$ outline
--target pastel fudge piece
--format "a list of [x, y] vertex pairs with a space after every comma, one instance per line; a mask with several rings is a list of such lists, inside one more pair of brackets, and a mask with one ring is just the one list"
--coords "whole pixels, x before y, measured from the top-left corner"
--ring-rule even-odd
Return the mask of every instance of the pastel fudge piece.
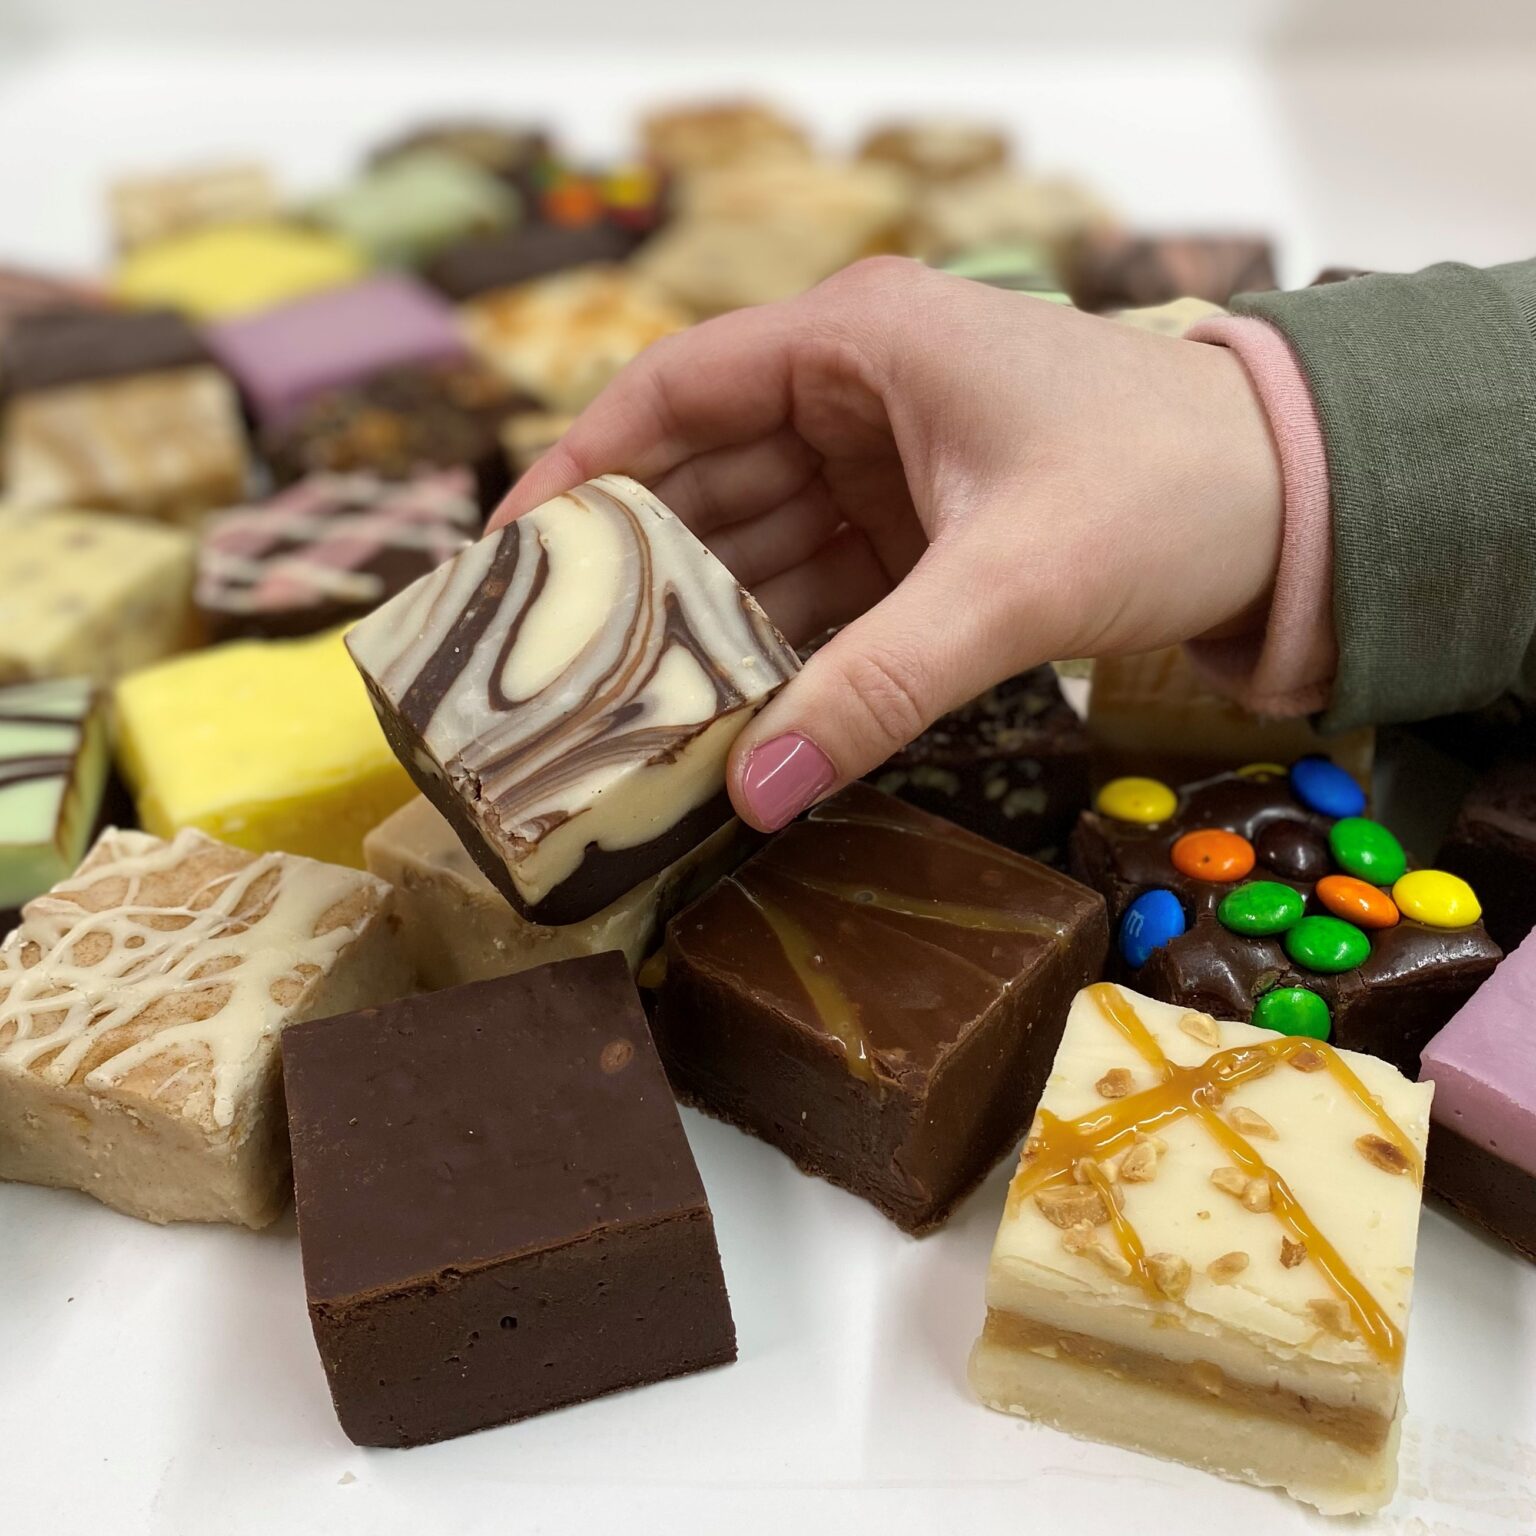
[[164, 308], [133, 312], [68, 306], [19, 317], [6, 332], [1, 355], [8, 391], [12, 396], [64, 386], [194, 367], [210, 362], [209, 350], [195, 328], [180, 314]]
[[0, 689], [0, 912], [14, 911], [71, 873], [82, 859], [103, 797], [109, 764], [105, 697], [85, 679], [61, 679]]
[[724, 780], [726, 753], [746, 722], [799, 667], [794, 653], [724, 567], [648, 490], [624, 476], [603, 476], [545, 504], [425, 576], [353, 629], [346, 639], [394, 749], [424, 792], [452, 823], [476, 862], [520, 914], [538, 923], [580, 923], [667, 866], [731, 818]]
[[311, 1322], [342, 1429], [358, 1445], [402, 1446], [434, 1441], [734, 1360], [736, 1345], [709, 1206], [623, 959], [610, 952], [296, 1027], [282, 1041], [303, 1267]]
[[941, 264], [941, 269], [951, 274], [1009, 291], [1020, 292], [1053, 304], [1070, 305], [1072, 301], [1065, 291], [1050, 259], [1043, 249], [1024, 242], [987, 244], [950, 257]]
[[1521, 946], [1536, 924], [1536, 766], [1527, 760], [1504, 764], [1483, 776], [1467, 794], [1437, 859], [1438, 866], [1467, 879], [1477, 891], [1484, 908], [1484, 923], [1501, 947], [1510, 952]]
[[522, 390], [545, 403], [551, 410], [573, 413], [583, 409], [622, 367], [655, 341], [686, 327], [692, 317], [650, 284], [621, 268], [589, 267], [481, 296], [461, 308], [463, 332], [478, 355]]
[[190, 535], [179, 529], [122, 517], [78, 512], [39, 512], [0, 508], [0, 683], [77, 676], [104, 682], [180, 650], [193, 636], [191, 602], [196, 547]]
[[425, 276], [450, 299], [464, 301], [491, 291], [522, 284], [574, 268], [624, 261], [636, 249], [636, 235], [611, 222], [599, 220], [578, 226], [538, 224], [471, 237], [447, 247], [426, 266]]
[[205, 523], [199, 554], [196, 603], [207, 634], [214, 641], [238, 638], [295, 638], [359, 618], [464, 547], [480, 530], [482, 521], [470, 472], [462, 468], [431, 473], [399, 483], [368, 474], [312, 476], [263, 503], [217, 515]]
[[656, 1040], [680, 1096], [779, 1147], [803, 1170], [849, 1189], [908, 1231], [922, 1232], [944, 1222], [958, 1201], [1018, 1142], [1041, 1090], [1073, 994], [1100, 973], [1108, 936], [1100, 898], [1066, 877], [858, 783], [813, 810], [668, 925], [665, 974], [655, 1018]]
[[1009, 1193], [986, 1278], [987, 1320], [969, 1363], [971, 1384], [986, 1404], [1066, 1431], [1287, 1492], [1329, 1514], [1368, 1513], [1387, 1504], [1395, 1486], [1403, 1370], [1431, 1092], [1379, 1060], [1209, 1017], [1100, 983], [1077, 997]]
[[26, 906], [21, 926], [0, 948], [0, 1178], [78, 1189], [125, 1213], [152, 1221], [225, 1221], [258, 1228], [274, 1219], [287, 1199], [289, 1167], [278, 1049], [278, 1032], [295, 1021], [385, 1001], [410, 986], [389, 910], [389, 887], [365, 874], [277, 854], [253, 856], [186, 829], [168, 842], [143, 833], [108, 829], [75, 874]]
[[746, 840], [738, 824], [729, 823], [663, 871], [643, 881], [586, 921], [558, 927], [531, 923], [517, 914], [470, 858], [450, 825], [425, 797], [417, 796], [369, 832], [363, 842], [367, 868], [396, 888], [404, 942], [421, 988], [431, 991], [495, 977], [576, 956], [618, 950], [635, 972], [658, 940], [668, 918], [729, 871], [745, 852]]
[[209, 328], [209, 345], [237, 382], [259, 421], [266, 424], [280, 423], [320, 393], [358, 383], [383, 370], [406, 365], [458, 361], [468, 356], [453, 309], [431, 290], [400, 274], [385, 274]]
[[120, 262], [113, 280], [114, 293], [123, 301], [132, 305], [174, 308], [202, 320], [218, 320], [283, 304], [306, 294], [356, 281], [367, 270], [364, 255], [350, 242], [328, 232], [274, 220], [201, 227], [151, 242], [132, 251]]
[[1266, 237], [1251, 235], [1141, 235], [1117, 229], [1091, 232], [1078, 247], [1072, 265], [1070, 286], [1077, 304], [1093, 311], [1152, 306], [1186, 296], [1225, 305], [1238, 293], [1277, 288], [1272, 244]]
[[425, 148], [393, 156], [363, 172], [353, 183], [310, 205], [308, 217], [350, 241], [380, 265], [416, 265], [458, 239], [513, 223], [521, 211], [521, 200], [506, 182], [460, 157]]
[[1422, 1057], [1422, 1078], [1434, 1084], [1435, 1094], [1429, 1139], [1429, 1187], [1465, 1215], [1536, 1263], [1536, 936], [1528, 936], [1427, 1046]]
[[[1072, 835], [1069, 866], [1077, 877], [1104, 894], [1117, 941], [1109, 974], [1169, 1003], [1289, 1029], [1323, 1029], [1336, 1045], [1382, 1057], [1402, 1071], [1413, 1071], [1427, 1041], [1489, 976], [1501, 953], [1477, 917], [1475, 898], [1459, 910], [1438, 911], [1411, 898], [1416, 876], [1405, 889], [1406, 855], [1389, 830], [1365, 816], [1364, 790], [1328, 760], [1310, 756], [1290, 768], [1258, 764], [1174, 790], [1151, 779], [1129, 778], [1106, 783]], [[1319, 779], [1342, 797], [1332, 801], [1315, 789]], [[1448, 878], [1435, 872], [1431, 887]]]
[[163, 836], [191, 826], [252, 852], [281, 851], [362, 868], [362, 836], [412, 795], [410, 781], [391, 755], [337, 632], [300, 640], [234, 642], [137, 672], [118, 685], [116, 703], [119, 759], [146, 829]]
[[267, 169], [258, 163], [231, 163], [200, 166], [167, 173], [117, 178], [108, 188], [108, 206], [114, 237], [119, 250], [126, 251], [206, 226], [270, 220], [280, 212], [277, 186]]

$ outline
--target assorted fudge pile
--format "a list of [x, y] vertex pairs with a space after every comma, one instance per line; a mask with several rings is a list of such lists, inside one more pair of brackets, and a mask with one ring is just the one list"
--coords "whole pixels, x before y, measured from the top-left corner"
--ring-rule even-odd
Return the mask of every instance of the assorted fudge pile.
[[1169, 334], [1274, 272], [1261, 239], [1140, 237], [1077, 185], [1026, 175], [990, 129], [914, 122], [877, 130], [851, 159], [826, 158], [789, 119], [749, 104], [656, 114], [633, 165], [580, 167], [540, 132], [496, 124], [433, 125], [382, 147], [346, 188], [297, 207], [253, 164], [121, 182], [109, 199], [119, 262], [103, 284], [0, 271], [0, 1178], [76, 1189], [140, 1219], [268, 1225], [295, 1194], [310, 1319], [343, 1429], [361, 1445], [410, 1446], [733, 1360], [737, 1343], [712, 1216], [674, 1101], [728, 1120], [916, 1234], [931, 1231], [1023, 1141], [991, 1264], [971, 1379], [989, 1405], [1290, 1492], [1328, 1511], [1376, 1509], [1391, 1495], [1420, 1194], [1427, 1185], [1527, 1256], [1536, 1256], [1536, 958], [1529, 932], [1536, 805], [1529, 769], [1504, 768], [1470, 796], [1437, 868], [1421, 868], [1369, 810], [1370, 735], [1320, 748], [1306, 725], [1250, 719], [1197, 687], [1177, 653], [1101, 664], [1084, 724], [1047, 667], [1007, 680], [770, 839], [734, 821], [724, 783], [731, 743], [803, 662], [749, 594], [646, 487], [604, 474], [482, 538], [496, 501], [613, 374], [651, 342], [711, 314], [796, 293], [865, 253], [899, 250], [1033, 302], [1078, 303]]

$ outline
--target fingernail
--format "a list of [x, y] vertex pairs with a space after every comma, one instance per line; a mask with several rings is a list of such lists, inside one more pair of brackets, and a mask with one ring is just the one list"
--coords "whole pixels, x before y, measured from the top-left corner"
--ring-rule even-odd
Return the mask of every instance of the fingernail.
[[778, 830], [807, 808], [836, 781], [836, 771], [825, 753], [808, 738], [798, 733], [787, 733], [752, 748], [741, 776], [741, 792], [752, 817], [763, 829]]

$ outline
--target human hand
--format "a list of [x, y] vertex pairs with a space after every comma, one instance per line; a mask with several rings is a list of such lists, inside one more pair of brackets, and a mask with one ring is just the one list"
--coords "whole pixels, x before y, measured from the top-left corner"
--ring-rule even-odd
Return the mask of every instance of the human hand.
[[716, 552], [795, 645], [839, 624], [842, 629], [744, 730], [731, 755], [732, 802], [748, 823], [772, 831], [836, 787], [871, 770], [944, 713], [1012, 674], [1051, 659], [1142, 651], [1196, 637], [1239, 633], [1262, 619], [1279, 559], [1282, 498], [1279, 464], [1265, 416], [1240, 362], [1224, 349], [1162, 337], [933, 271], [897, 257], [859, 263], [795, 300], [727, 315], [655, 344], [620, 375], [515, 487], [490, 524], [495, 528], [601, 472], [624, 472], [646, 483]]

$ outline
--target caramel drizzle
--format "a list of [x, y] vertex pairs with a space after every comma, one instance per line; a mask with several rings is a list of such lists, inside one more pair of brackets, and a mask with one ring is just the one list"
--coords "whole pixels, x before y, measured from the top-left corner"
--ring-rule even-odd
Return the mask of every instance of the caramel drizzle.
[[1422, 1163], [1411, 1141], [1334, 1049], [1310, 1038], [1278, 1036], [1272, 1041], [1218, 1051], [1197, 1067], [1182, 1067], [1170, 1061], [1124, 995], [1113, 985], [1101, 982], [1088, 990], [1104, 1015], [1163, 1080], [1156, 1086], [1070, 1121], [1041, 1110], [1038, 1129], [1027, 1144], [1009, 1191], [1007, 1209], [1012, 1217], [1032, 1194], [1046, 1186], [1070, 1181], [1079, 1163], [1103, 1199], [1113, 1234], [1138, 1286], [1159, 1297], [1138, 1233], [1114, 1202], [1109, 1181], [1098, 1164], [1143, 1135], [1193, 1113], [1248, 1178], [1267, 1178], [1272, 1190], [1272, 1215], [1300, 1242], [1346, 1307], [1369, 1348], [1381, 1359], [1400, 1362], [1405, 1340], [1391, 1318], [1305, 1211], [1283, 1178], [1269, 1167], [1257, 1150], [1215, 1112], [1230, 1090], [1310, 1051], [1318, 1055], [1332, 1078], [1374, 1120], [1383, 1135], [1407, 1158], [1414, 1181], [1422, 1181]]
[[1065, 936], [1065, 924], [1006, 912], [993, 908], [921, 898], [907, 898], [896, 892], [860, 885], [821, 880], [814, 877], [795, 875], [789, 877], [802, 886], [850, 904], [869, 907], [907, 917], [937, 921], [948, 926], [985, 932], [1023, 933], [1059, 940]]

